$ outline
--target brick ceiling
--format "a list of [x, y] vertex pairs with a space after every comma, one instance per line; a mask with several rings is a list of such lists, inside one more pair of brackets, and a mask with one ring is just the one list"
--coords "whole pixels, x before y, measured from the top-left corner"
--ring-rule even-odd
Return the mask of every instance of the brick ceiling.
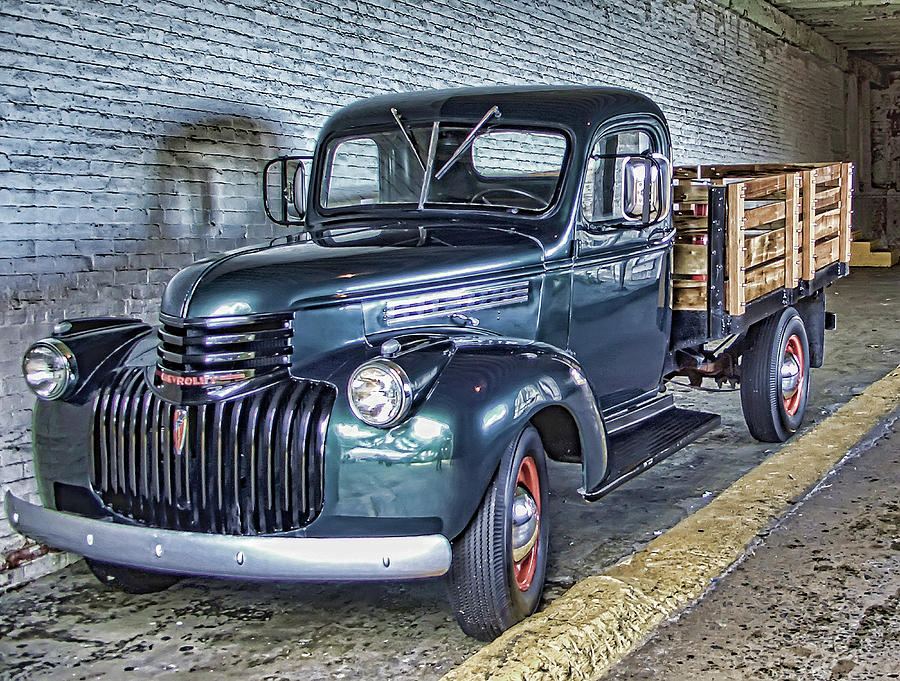
[[900, 71], [900, 0], [769, 0], [770, 3], [793, 18], [808, 25], [817, 32], [855, 55], [881, 67], [885, 71]]

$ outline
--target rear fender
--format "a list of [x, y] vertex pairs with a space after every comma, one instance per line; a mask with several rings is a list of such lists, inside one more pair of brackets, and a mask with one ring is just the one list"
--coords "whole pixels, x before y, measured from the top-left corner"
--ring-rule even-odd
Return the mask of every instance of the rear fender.
[[820, 290], [813, 295], [797, 302], [794, 306], [801, 317], [807, 332], [810, 355], [810, 367], [819, 368], [824, 364], [825, 346], [825, 290]]

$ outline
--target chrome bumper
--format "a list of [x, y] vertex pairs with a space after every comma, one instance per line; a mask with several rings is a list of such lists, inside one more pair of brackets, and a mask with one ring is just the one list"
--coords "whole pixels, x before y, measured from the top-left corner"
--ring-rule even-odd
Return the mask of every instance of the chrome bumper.
[[103, 562], [156, 571], [190, 575], [259, 580], [310, 581], [356, 581], [397, 580], [441, 576], [449, 570], [451, 562], [450, 543], [443, 535], [362, 538], [309, 538], [245, 537], [166, 530], [121, 524], [54, 511], [24, 501], [7, 492], [5, 499], [6, 512], [13, 528], [36, 541]]

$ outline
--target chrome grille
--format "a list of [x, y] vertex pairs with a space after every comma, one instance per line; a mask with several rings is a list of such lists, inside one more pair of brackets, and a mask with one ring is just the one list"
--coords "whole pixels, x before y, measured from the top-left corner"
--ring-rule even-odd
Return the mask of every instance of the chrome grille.
[[514, 284], [499, 286], [469, 287], [429, 294], [406, 297], [387, 303], [384, 313], [384, 321], [388, 324], [403, 323], [431, 317], [465, 313], [471, 311], [524, 302], [528, 302], [529, 286], [528, 281]]
[[289, 364], [292, 351], [292, 315], [288, 313], [216, 318], [187, 321], [166, 315], [160, 315], [161, 326], [158, 332], [160, 341], [158, 349], [159, 365], [162, 370], [185, 374], [222, 371], [251, 371], [256, 374]]
[[[120, 372], [100, 391], [94, 408], [92, 486], [111, 510], [144, 524], [161, 528], [238, 535], [266, 534], [296, 529], [309, 523], [321, 509], [323, 494], [322, 465], [327, 424], [336, 393], [330, 385], [290, 379], [240, 398], [183, 407], [163, 400], [150, 390], [142, 369], [132, 368]], [[186, 416], [183, 444], [179, 449], [175, 417]]]

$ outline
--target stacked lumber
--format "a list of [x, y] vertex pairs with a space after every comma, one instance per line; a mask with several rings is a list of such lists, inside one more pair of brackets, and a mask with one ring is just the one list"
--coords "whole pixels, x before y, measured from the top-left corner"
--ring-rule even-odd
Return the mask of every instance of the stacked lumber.
[[812, 281], [818, 271], [836, 262], [850, 263], [850, 247], [852, 166], [848, 163], [827, 164], [776, 164], [685, 166], [676, 169], [674, 191], [676, 240], [674, 250], [674, 309], [707, 311], [709, 303], [709, 250], [713, 235], [708, 209], [712, 187], [722, 187], [725, 194], [724, 227], [724, 310], [733, 317], [744, 314], [747, 303], [783, 287], [794, 290], [802, 281]]
[[900, 261], [900, 251], [893, 249], [885, 249], [878, 241], [860, 241], [854, 240], [851, 245], [851, 266], [856, 267], [892, 267]]

